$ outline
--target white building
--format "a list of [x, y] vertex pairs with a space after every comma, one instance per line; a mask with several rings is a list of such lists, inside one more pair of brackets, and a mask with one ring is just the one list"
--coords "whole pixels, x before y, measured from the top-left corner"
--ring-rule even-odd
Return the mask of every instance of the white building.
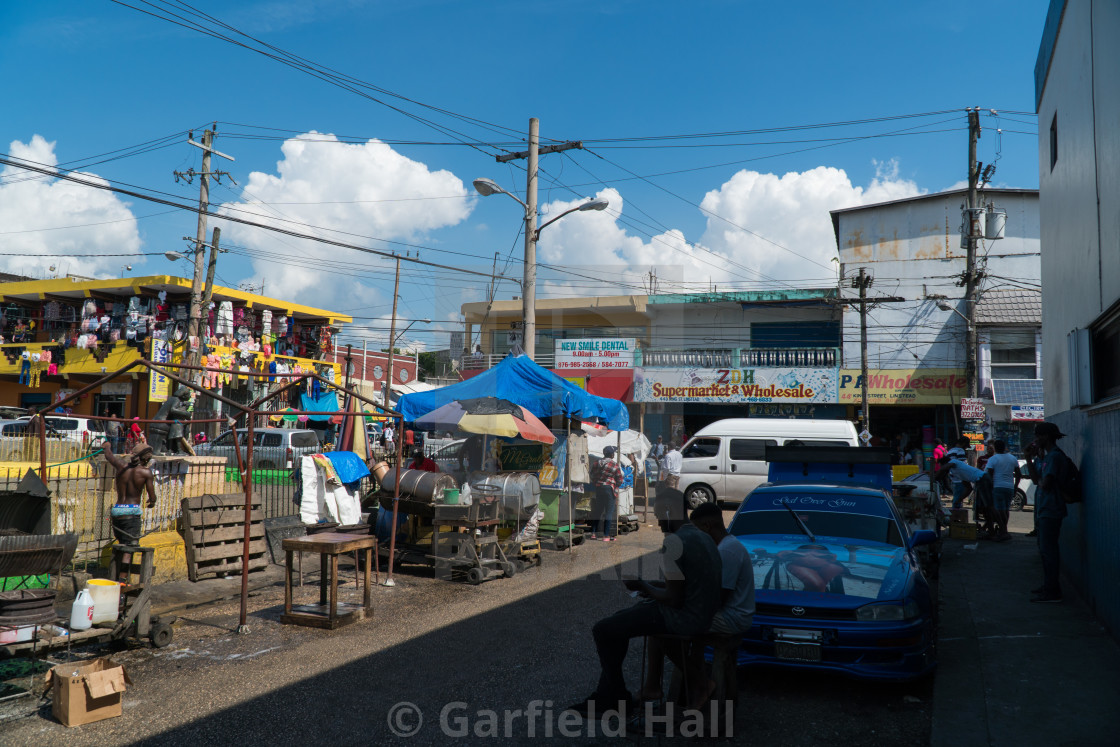
[[[938, 437], [947, 442], [966, 430], [959, 420], [959, 400], [967, 394], [967, 304], [962, 283], [966, 267], [966, 254], [961, 235], [965, 189], [831, 211], [841, 267], [841, 288], [846, 298], [859, 295], [852, 283], [862, 269], [873, 278], [867, 297], [888, 299], [869, 310], [867, 339], [871, 433], [886, 438], [902, 433], [914, 437], [918, 426], [931, 426]], [[985, 188], [979, 194], [981, 204], [1007, 211], [1006, 228], [1003, 239], [979, 242], [977, 268], [982, 275], [976, 317], [979, 344], [975, 354], [981, 395], [989, 406], [983, 436], [1006, 438], [1013, 451], [1022, 447], [1021, 434], [1034, 426], [1011, 425], [1011, 408], [1040, 404], [1038, 289], [1040, 276], [1038, 192], [1034, 190]], [[843, 314], [842, 402], [862, 402], [859, 381], [862, 347], [859, 306], [848, 305]], [[915, 377], [926, 386], [901, 386]]]
[[1059, 444], [1082, 468], [1085, 502], [1071, 506], [1061, 536], [1062, 567], [1114, 637], [1120, 635], [1120, 595], [1116, 595], [1116, 579], [1120, 577], [1120, 554], [1116, 551], [1120, 520], [1120, 205], [1120, 90], [1115, 81], [1120, 65], [1120, 4], [1111, 0], [1051, 0], [1035, 70], [1036, 98], [1039, 126], [1040, 199], [1043, 255], [1042, 341], [1046, 416], [1068, 435]]

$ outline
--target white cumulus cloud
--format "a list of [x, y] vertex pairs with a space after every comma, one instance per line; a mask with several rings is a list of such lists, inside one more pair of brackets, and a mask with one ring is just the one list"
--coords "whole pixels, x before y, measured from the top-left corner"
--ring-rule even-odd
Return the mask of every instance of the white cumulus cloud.
[[[7, 272], [42, 277], [47, 275], [52, 264], [61, 273], [95, 276], [119, 275], [122, 264], [143, 262], [143, 257], [82, 257], [78, 255], [115, 254], [133, 254], [139, 251], [141, 244], [136, 220], [128, 205], [112, 193], [6, 165], [0, 172], [0, 250], [4, 255], [0, 264]], [[11, 156], [37, 166], [57, 167], [56, 143], [35, 134], [29, 143], [13, 141], [8, 148]], [[77, 173], [84, 180], [105, 185], [105, 180], [92, 174]], [[44, 255], [70, 255], [63, 258]]]
[[[334, 135], [313, 132], [285, 141], [275, 174], [252, 172], [238, 202], [224, 204], [220, 211], [256, 222], [382, 251], [392, 248], [365, 237], [410, 241], [431, 231], [460, 223], [469, 215], [473, 203], [461, 180], [446, 170], [433, 171], [424, 164], [407, 158], [376, 139], [362, 144], [340, 143]], [[339, 306], [337, 299], [359, 297], [372, 304], [375, 295], [348, 269], [338, 269], [337, 262], [384, 268], [387, 262], [359, 252], [223, 221], [223, 239], [247, 248], [252, 255], [261, 251], [295, 258], [287, 262], [256, 256], [252, 261], [257, 280], [264, 280], [269, 295], [322, 307]]]
[[[551, 295], [586, 295], [592, 292], [611, 293], [643, 292], [651, 266], [656, 269], [661, 290], [666, 291], [759, 283], [777, 279], [789, 283], [824, 284], [835, 279], [835, 243], [830, 214], [831, 210], [910, 197], [924, 193], [913, 180], [900, 178], [898, 163], [893, 161], [875, 163], [876, 175], [867, 186], [854, 185], [844, 170], [826, 166], [780, 175], [743, 170], [705, 195], [700, 205], [707, 227], [698, 241], [689, 241], [682, 231], [673, 229], [652, 235], [638, 235], [632, 227], [621, 222], [625, 207], [621, 194], [608, 188], [595, 195], [611, 202], [607, 211], [572, 213], [543, 231], [538, 249], [538, 262], [564, 267], [568, 273], [541, 268], [544, 291]], [[542, 221], [583, 202], [552, 202], [544, 207]], [[596, 285], [575, 275], [591, 274], [596, 268], [606, 276]]]

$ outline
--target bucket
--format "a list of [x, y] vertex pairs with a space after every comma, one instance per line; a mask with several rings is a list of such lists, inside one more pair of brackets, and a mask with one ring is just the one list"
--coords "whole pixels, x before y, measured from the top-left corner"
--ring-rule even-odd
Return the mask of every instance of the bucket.
[[120, 583], [103, 579], [90, 579], [87, 583], [87, 588], [92, 598], [94, 605], [92, 623], [113, 622], [119, 618]]
[[450, 505], [457, 505], [459, 502], [460, 491], [456, 488], [445, 488], [443, 492], [443, 503]]

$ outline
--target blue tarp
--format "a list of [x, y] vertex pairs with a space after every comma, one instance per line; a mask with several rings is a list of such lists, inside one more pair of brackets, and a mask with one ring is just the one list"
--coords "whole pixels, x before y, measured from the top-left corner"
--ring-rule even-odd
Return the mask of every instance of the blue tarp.
[[629, 426], [628, 412], [624, 404], [616, 400], [593, 395], [538, 365], [526, 356], [508, 356], [496, 366], [460, 383], [427, 391], [407, 394], [400, 398], [397, 408], [404, 416], [404, 420], [410, 422], [452, 401], [484, 397], [497, 397], [509, 400], [527, 409], [539, 418], [549, 418], [555, 415], [566, 415], [585, 420], [597, 419], [613, 430], [626, 430]]
[[370, 470], [357, 454], [351, 451], [331, 451], [325, 452], [325, 456], [329, 459], [337, 472], [342, 483], [347, 484], [355, 483], [366, 477], [370, 476]]
[[[310, 412], [335, 412], [340, 410], [337, 395], [334, 391], [327, 393], [322, 393], [317, 400], [308, 394], [301, 394], [301, 409]], [[306, 417], [311, 421], [321, 422], [328, 421], [331, 416], [327, 415], [310, 415]]]

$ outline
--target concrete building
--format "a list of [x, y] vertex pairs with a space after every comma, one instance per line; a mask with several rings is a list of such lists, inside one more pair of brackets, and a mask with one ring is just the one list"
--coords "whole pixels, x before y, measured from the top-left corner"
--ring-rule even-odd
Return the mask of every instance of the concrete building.
[[1120, 534], [1120, 219], [1120, 93], [1114, 77], [1120, 66], [1120, 3], [1091, 0], [1051, 0], [1035, 69], [1036, 98], [1039, 126], [1040, 199], [1043, 255], [1042, 358], [1044, 371], [1046, 417], [1068, 435], [1059, 445], [1082, 468], [1085, 502], [1071, 506], [1060, 537], [1063, 569], [1113, 636], [1120, 637], [1120, 596], [1116, 592], [1120, 566], [1117, 538]]
[[[851, 283], [862, 267], [873, 279], [868, 298], [890, 298], [868, 312], [869, 405], [870, 431], [886, 439], [902, 433], [916, 438], [920, 426], [932, 428], [933, 434], [947, 442], [968, 429], [960, 419], [960, 398], [967, 396], [967, 304], [961, 282], [966, 265], [966, 251], [961, 241], [962, 207], [967, 192], [958, 190], [832, 211], [845, 298], [859, 295]], [[976, 313], [979, 344], [975, 352], [981, 396], [988, 406], [986, 421], [975, 425], [978, 437], [1003, 436], [1018, 446], [1023, 425], [1011, 422], [1012, 408], [1040, 405], [1039, 347], [1036, 338], [1040, 270], [1038, 192], [1033, 190], [987, 188], [981, 191], [981, 202], [1007, 211], [1005, 238], [980, 243], [977, 268], [983, 273]], [[846, 305], [843, 314], [840, 402], [856, 404], [862, 403], [860, 311], [858, 305]], [[1012, 386], [1001, 383], [1005, 379], [1017, 381]], [[1022, 413], [1036, 413], [1034, 406]]]

